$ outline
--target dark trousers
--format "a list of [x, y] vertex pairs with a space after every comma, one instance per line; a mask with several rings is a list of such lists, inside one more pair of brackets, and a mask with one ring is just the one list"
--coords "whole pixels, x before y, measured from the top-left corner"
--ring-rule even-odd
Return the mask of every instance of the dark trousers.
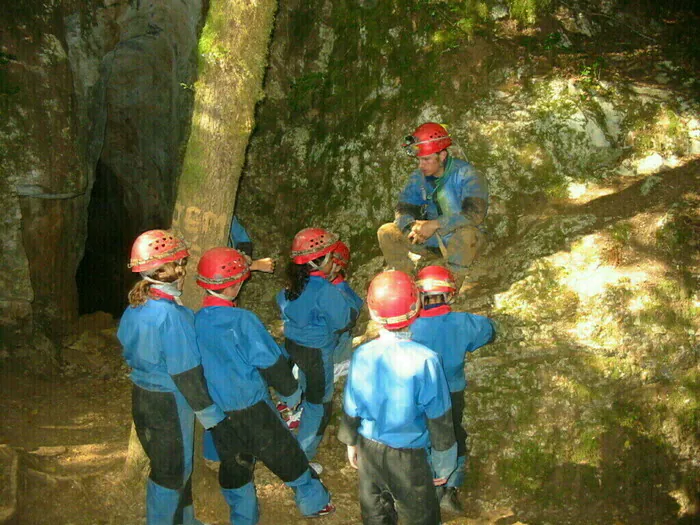
[[463, 425], [462, 421], [465, 405], [465, 398], [464, 400], [465, 390], [461, 390], [459, 391], [450, 393], [452, 408], [452, 414], [455, 433], [458, 449], [458, 457], [463, 457], [467, 455], [467, 433]]
[[358, 444], [359, 478], [359, 495], [363, 521], [364, 525], [394, 525], [398, 523], [402, 525], [440, 525], [440, 511], [435, 489], [432, 482], [432, 473], [426, 449], [396, 449], [375, 441], [360, 437]]
[[180, 496], [174, 516], [174, 523], [182, 523], [184, 508], [192, 506], [192, 496], [191, 479], [192, 465], [193, 423], [194, 415], [181, 394], [177, 393], [152, 391], [133, 385], [132, 390], [132, 415], [137, 435], [150, 464], [149, 478], [156, 484], [163, 488], [178, 492]]
[[308, 468], [308, 461], [295, 438], [273, 408], [264, 400], [248, 408], [227, 413], [228, 418], [212, 429], [212, 436], [221, 461], [219, 473], [219, 481], [222, 488], [227, 489], [239, 488], [251, 481], [255, 458], [259, 459], [277, 476], [284, 482], [291, 482], [300, 477]]

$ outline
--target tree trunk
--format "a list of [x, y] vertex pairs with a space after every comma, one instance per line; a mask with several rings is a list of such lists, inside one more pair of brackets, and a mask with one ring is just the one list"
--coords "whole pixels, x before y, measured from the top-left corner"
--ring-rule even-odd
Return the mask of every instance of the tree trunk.
[[190, 307], [197, 307], [201, 298], [201, 291], [194, 282], [197, 263], [203, 251], [213, 247], [225, 245], [234, 207], [237, 188], [249, 137], [254, 125], [255, 106], [264, 94], [262, 87], [269, 42], [276, 6], [275, 0], [261, 0], [254, 2], [239, 0], [212, 0], [199, 44], [199, 73], [197, 83], [186, 88], [195, 90], [195, 103], [191, 132], [186, 149], [173, 218], [173, 229], [184, 237], [190, 247], [190, 267], [182, 301]]

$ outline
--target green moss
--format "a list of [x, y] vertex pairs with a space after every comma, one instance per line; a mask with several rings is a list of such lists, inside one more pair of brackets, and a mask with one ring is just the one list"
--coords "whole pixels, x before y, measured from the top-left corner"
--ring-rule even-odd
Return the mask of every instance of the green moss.
[[531, 493], [539, 489], [556, 464], [555, 457], [551, 452], [546, 451], [542, 444], [536, 441], [529, 440], [516, 445], [513, 458], [505, 458], [500, 460], [497, 466], [497, 471], [502, 482], [517, 493], [522, 495]]

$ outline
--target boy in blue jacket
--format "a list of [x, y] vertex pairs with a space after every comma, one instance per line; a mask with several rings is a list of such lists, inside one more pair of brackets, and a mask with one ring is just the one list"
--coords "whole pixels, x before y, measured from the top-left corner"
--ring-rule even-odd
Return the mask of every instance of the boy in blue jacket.
[[237, 525], [255, 525], [258, 521], [259, 513], [253, 478], [254, 461], [259, 459], [295, 492], [295, 502], [305, 517], [319, 517], [335, 511], [328, 492], [311, 469], [305, 454], [274, 408], [268, 390], [268, 385], [276, 389], [291, 406], [298, 404], [301, 394], [286, 357], [255, 314], [237, 307], [235, 301], [243, 283], [251, 274], [244, 255], [233, 248], [209, 249], [202, 257], [198, 266], [197, 284], [207, 292], [202, 309], [196, 314], [195, 325], [204, 371], [212, 398], [228, 417], [211, 431], [211, 436], [221, 462], [219, 480], [224, 497], [230, 507], [230, 520]]
[[449, 304], [456, 291], [455, 281], [450, 271], [440, 266], [429, 266], [418, 272], [417, 283], [423, 307], [419, 317], [411, 328], [414, 340], [434, 350], [441, 358], [449, 386], [453, 412], [452, 412], [458, 447], [458, 467], [449, 478], [445, 486], [438, 490], [441, 508], [460, 514], [463, 510], [457, 495], [457, 489], [463, 485], [465, 473], [466, 449], [467, 433], [462, 424], [462, 418], [465, 404], [464, 395], [466, 386], [465, 369], [466, 352], [472, 352], [494, 340], [495, 334], [493, 323], [486, 317], [464, 312], [452, 312]]
[[456, 467], [457, 447], [453, 426], [449, 389], [439, 358], [434, 352], [411, 339], [408, 327], [416, 320], [420, 307], [417, 288], [410, 276], [400, 271], [386, 271], [375, 277], [368, 288], [367, 301], [371, 317], [382, 326], [379, 338], [361, 346], [354, 352], [344, 394], [344, 411], [338, 438], [346, 444], [350, 466], [359, 469], [359, 490], [363, 524], [436, 525], [440, 524], [440, 509], [434, 487], [445, 483]]

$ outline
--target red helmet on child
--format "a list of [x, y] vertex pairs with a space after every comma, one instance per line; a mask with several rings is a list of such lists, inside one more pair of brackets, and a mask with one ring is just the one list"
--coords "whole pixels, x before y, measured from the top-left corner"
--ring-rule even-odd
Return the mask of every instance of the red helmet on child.
[[294, 263], [299, 264], [304, 264], [325, 255], [333, 250], [338, 240], [338, 235], [321, 228], [306, 228], [297, 233], [293, 239], [291, 256]]
[[411, 324], [416, 318], [420, 309], [419, 294], [413, 279], [407, 274], [401, 271], [389, 270], [377, 275], [370, 284], [367, 295], [367, 302], [371, 317], [385, 328], [392, 330], [403, 328]]
[[444, 126], [433, 122], [428, 122], [417, 127], [412, 134], [406, 137], [403, 146], [408, 154], [412, 156], [421, 157], [440, 152], [450, 146], [452, 142], [449, 134]]
[[343, 268], [347, 268], [350, 262], [351, 257], [349, 248], [344, 242], [338, 241], [335, 246], [333, 250], [333, 258], [335, 263], [339, 266]]
[[456, 287], [454, 278], [452, 274], [448, 269], [441, 266], [434, 265], [423, 268], [418, 274], [416, 278], [416, 284], [421, 294], [425, 294], [452, 293], [456, 292]]
[[189, 256], [188, 250], [183, 240], [175, 236], [171, 232], [164, 230], [150, 230], [143, 233], [137, 237], [132, 246], [130, 260], [128, 267], [134, 272], [152, 271], [166, 263], [179, 260]]
[[244, 255], [232, 248], [224, 247], [217, 247], [206, 251], [202, 256], [198, 264], [196, 282], [201, 288], [212, 290], [220, 290], [236, 284], [245, 280], [250, 277], [250, 272], [248, 263]]

